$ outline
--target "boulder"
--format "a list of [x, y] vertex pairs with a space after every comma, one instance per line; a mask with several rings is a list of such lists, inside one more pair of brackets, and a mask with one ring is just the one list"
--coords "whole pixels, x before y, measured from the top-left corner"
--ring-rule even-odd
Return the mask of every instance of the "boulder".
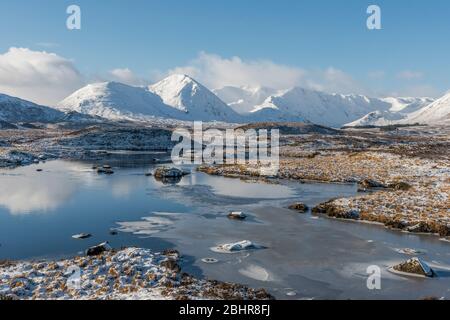
[[237, 220], [244, 220], [248, 217], [242, 212], [238, 211], [234, 212], [230, 212], [228, 215], [229, 220], [230, 219]]
[[102, 253], [107, 251], [111, 251], [112, 249], [108, 242], [105, 242], [98, 245], [91, 247], [87, 249], [86, 254], [88, 256], [96, 256], [102, 254]]
[[415, 258], [410, 259], [407, 261], [397, 265], [392, 268], [395, 271], [399, 272], [413, 275], [417, 275], [427, 277], [434, 277], [435, 273], [424, 261], [419, 258], [415, 257]]
[[188, 174], [188, 173], [177, 168], [172, 168], [160, 167], [155, 170], [154, 175], [157, 178], [163, 179], [164, 178], [179, 178], [184, 176]]
[[342, 219], [359, 220], [360, 218], [360, 213], [358, 210], [354, 210], [349, 208], [343, 208], [339, 206], [338, 206], [333, 202], [336, 200], [330, 200], [330, 201], [320, 204], [312, 209], [312, 213], [315, 214], [324, 214], [330, 217], [335, 218]]
[[80, 233], [82, 234], [77, 234], [72, 236], [73, 239], [82, 240], [90, 238], [92, 235], [88, 233]]

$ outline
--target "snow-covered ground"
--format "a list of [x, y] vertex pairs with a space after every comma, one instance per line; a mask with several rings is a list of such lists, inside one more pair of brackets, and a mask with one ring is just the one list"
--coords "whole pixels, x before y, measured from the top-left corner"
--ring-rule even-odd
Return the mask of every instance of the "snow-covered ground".
[[193, 300], [222, 299], [228, 299], [263, 300], [272, 298], [265, 290], [261, 289], [256, 290], [237, 284], [198, 279], [183, 273], [179, 265], [179, 254], [172, 250], [161, 253], [155, 253], [148, 249], [128, 248], [118, 251], [109, 251], [97, 256], [82, 256], [60, 261], [18, 262], [1, 262], [0, 267], [0, 296], [11, 299], [56, 300], [160, 300], [189, 299]]

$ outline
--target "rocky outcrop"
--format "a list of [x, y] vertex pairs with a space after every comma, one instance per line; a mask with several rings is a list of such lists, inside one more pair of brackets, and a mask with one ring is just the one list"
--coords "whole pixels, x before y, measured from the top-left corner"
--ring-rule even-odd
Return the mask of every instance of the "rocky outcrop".
[[412, 258], [412, 259], [392, 267], [393, 271], [395, 271], [407, 274], [416, 275], [427, 277], [434, 277], [435, 273], [424, 261], [419, 258]]
[[356, 220], [360, 219], [360, 214], [358, 210], [347, 208], [337, 205], [336, 200], [333, 200], [320, 204], [312, 209], [312, 214], [324, 214], [330, 217], [344, 219]]

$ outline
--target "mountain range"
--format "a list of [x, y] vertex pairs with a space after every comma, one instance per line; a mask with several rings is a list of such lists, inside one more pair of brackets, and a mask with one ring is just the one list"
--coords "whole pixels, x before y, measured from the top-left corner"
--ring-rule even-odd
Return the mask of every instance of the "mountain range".
[[41, 122], [72, 121], [101, 118], [110, 120], [149, 121], [160, 119], [170, 119], [186, 121], [195, 120], [209, 122], [215, 121], [233, 123], [276, 122], [308, 122], [331, 127], [379, 125], [417, 123], [429, 124], [442, 123], [450, 123], [450, 93], [437, 100], [429, 98], [373, 98], [361, 95], [332, 94], [297, 87], [286, 90], [278, 90], [262, 87], [235, 87], [229, 86], [211, 91], [197, 81], [186, 75], [172, 75], [149, 87], [136, 87], [116, 82], [107, 82], [90, 84], [76, 91], [52, 108], [5, 95], [0, 95], [0, 121], [11, 123], [24, 122]]

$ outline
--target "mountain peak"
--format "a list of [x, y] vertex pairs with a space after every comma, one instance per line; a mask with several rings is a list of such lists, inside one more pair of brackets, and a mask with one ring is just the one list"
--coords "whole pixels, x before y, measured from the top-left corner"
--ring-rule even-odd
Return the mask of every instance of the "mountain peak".
[[149, 91], [161, 97], [165, 104], [183, 112], [188, 115], [189, 119], [195, 120], [212, 121], [228, 121], [232, 122], [237, 121], [240, 117], [235, 111], [221, 100], [212, 92], [204, 86], [189, 76], [182, 74], [174, 74], [149, 87]]

